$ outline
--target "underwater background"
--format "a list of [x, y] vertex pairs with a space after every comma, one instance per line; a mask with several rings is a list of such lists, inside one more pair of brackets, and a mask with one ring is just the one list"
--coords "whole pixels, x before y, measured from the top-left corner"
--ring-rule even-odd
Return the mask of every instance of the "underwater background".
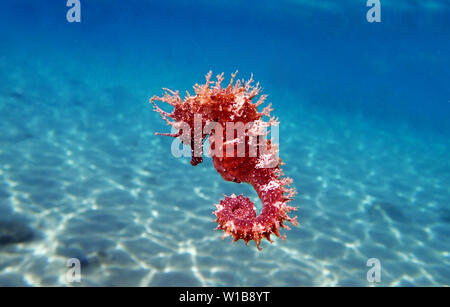
[[[0, 286], [422, 286], [450, 285], [450, 2], [442, 0], [381, 0], [381, 23], [366, 22], [366, 0], [326, 1], [307, 0], [259, 1], [180, 0], [176, 1], [130, 0], [81, 0], [81, 23], [68, 23], [66, 1], [1, 0], [0, 7]], [[192, 85], [203, 82], [208, 70], [227, 76], [239, 69], [238, 77], [248, 79], [251, 73], [262, 86], [280, 121], [280, 156], [285, 164], [283, 170], [299, 193], [291, 204], [297, 206], [300, 225], [286, 232], [287, 240], [263, 241], [261, 253], [251, 244], [221, 240], [222, 232], [214, 231], [213, 205], [226, 195], [243, 193], [261, 204], [250, 185], [224, 182], [207, 157], [202, 164], [192, 168], [189, 158], [174, 158], [171, 153], [171, 139], [153, 134], [171, 130], [147, 102], [151, 96], [163, 94], [163, 87], [192, 93]], [[66, 260], [77, 257], [81, 263], [81, 283], [66, 282]], [[368, 258], [378, 258], [381, 264], [381, 283], [367, 282]]]

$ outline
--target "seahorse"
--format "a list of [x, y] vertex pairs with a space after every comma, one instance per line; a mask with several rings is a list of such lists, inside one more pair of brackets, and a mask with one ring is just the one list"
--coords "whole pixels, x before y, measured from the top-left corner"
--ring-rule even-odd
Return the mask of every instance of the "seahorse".
[[[284, 222], [289, 221], [293, 226], [298, 225], [297, 217], [290, 217], [288, 213], [298, 208], [287, 205], [296, 193], [295, 188], [289, 188], [293, 180], [284, 176], [280, 166], [283, 164], [278, 156], [278, 147], [267, 139], [266, 127], [279, 125], [279, 121], [269, 113], [273, 110], [270, 104], [258, 112], [257, 107], [264, 103], [268, 95], [261, 95], [255, 104], [251, 101], [262, 92], [259, 83], [253, 86], [253, 76], [247, 81], [235, 80], [237, 73], [232, 74], [228, 86], [220, 87], [224, 78], [224, 73], [217, 76], [217, 81], [211, 81], [212, 71], [206, 75], [206, 83], [202, 85], [194, 84], [195, 96], [186, 91], [186, 97], [181, 99], [179, 92], [165, 88], [163, 97], [153, 96], [150, 100], [154, 108], [170, 126], [175, 127], [176, 133], [156, 133], [154, 134], [180, 138], [181, 143], [191, 146], [191, 164], [194, 166], [202, 162], [203, 142], [208, 136], [213, 164], [224, 180], [238, 183], [245, 182], [253, 186], [262, 202], [262, 210], [258, 216], [253, 202], [247, 197], [234, 195], [227, 196], [217, 204], [214, 213], [218, 225], [216, 229], [225, 231], [221, 239], [232, 235], [234, 242], [242, 239], [247, 246], [249, 241], [254, 240], [257, 248], [261, 251], [260, 242], [265, 238], [272, 243], [271, 233], [284, 240], [286, 235], [280, 235], [279, 228], [291, 229]], [[228, 128], [231, 123], [244, 125], [244, 132], [240, 135], [235, 131]], [[174, 108], [171, 113], [164, 111], [155, 102], [160, 101], [170, 105]], [[264, 121], [262, 117], [268, 117], [270, 121]]]

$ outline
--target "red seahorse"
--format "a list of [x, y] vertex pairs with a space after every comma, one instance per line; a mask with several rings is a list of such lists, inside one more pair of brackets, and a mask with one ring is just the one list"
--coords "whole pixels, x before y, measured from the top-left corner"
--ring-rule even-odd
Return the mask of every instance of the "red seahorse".
[[[233, 74], [230, 83], [223, 89], [220, 84], [224, 80], [223, 73], [217, 76], [217, 81], [211, 81], [212, 71], [206, 75], [206, 84], [194, 86], [195, 95], [191, 96], [188, 91], [184, 101], [180, 97], [179, 92], [166, 89], [163, 97], [154, 96], [149, 100], [168, 124], [177, 129], [177, 134], [157, 133], [155, 134], [181, 138], [182, 143], [191, 145], [192, 156], [191, 163], [194, 166], [202, 162], [202, 143], [209, 133], [210, 151], [214, 166], [224, 180], [249, 183], [253, 186], [262, 202], [262, 212], [256, 217], [256, 208], [250, 199], [241, 195], [227, 196], [216, 205], [217, 209], [214, 213], [217, 217], [218, 229], [225, 232], [224, 237], [231, 235], [235, 241], [243, 239], [247, 245], [250, 240], [254, 240], [259, 250], [261, 239], [265, 238], [270, 242], [272, 233], [283, 239], [279, 232], [279, 227], [289, 228], [284, 221], [288, 221], [293, 225], [297, 225], [297, 217], [291, 218], [287, 213], [298, 208], [286, 205], [296, 193], [294, 188], [287, 188], [293, 180], [286, 177], [282, 178], [281, 161], [278, 157], [278, 148], [271, 144], [264, 133], [266, 127], [279, 124], [275, 118], [270, 117], [271, 107], [270, 103], [260, 113], [256, 108], [265, 101], [267, 95], [261, 95], [257, 102], [253, 104], [252, 99], [260, 93], [259, 83], [252, 87], [253, 78], [246, 82], [238, 80], [234, 82], [237, 72]], [[231, 123], [243, 123], [246, 127], [242, 136], [233, 131], [232, 138], [223, 127]], [[162, 110], [154, 101], [161, 101], [175, 107], [171, 113]], [[236, 148], [245, 149], [244, 154], [239, 154]], [[269, 117], [268, 123], [263, 121], [263, 116]]]

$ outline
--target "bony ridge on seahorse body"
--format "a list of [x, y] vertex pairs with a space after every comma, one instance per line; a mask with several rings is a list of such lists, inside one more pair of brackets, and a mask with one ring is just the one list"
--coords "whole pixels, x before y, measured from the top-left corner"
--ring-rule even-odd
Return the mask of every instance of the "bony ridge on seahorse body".
[[[253, 202], [248, 198], [241, 195], [227, 196], [216, 205], [217, 210], [212, 213], [216, 215], [217, 229], [225, 231], [223, 237], [232, 236], [233, 242], [243, 238], [245, 244], [254, 239], [259, 250], [263, 237], [271, 242], [271, 233], [283, 239], [286, 235], [280, 236], [279, 229], [283, 227], [289, 229], [285, 221], [298, 226], [297, 218], [288, 216], [289, 212], [298, 209], [287, 205], [296, 193], [294, 188], [287, 188], [293, 180], [284, 176], [280, 166], [282, 161], [278, 157], [278, 148], [267, 139], [265, 129], [272, 125], [277, 125], [278, 121], [270, 116], [271, 108], [270, 104], [258, 112], [257, 107], [265, 101], [267, 95], [261, 95], [256, 103], [251, 102], [260, 92], [259, 83], [252, 87], [253, 79], [234, 82], [237, 72], [233, 74], [230, 83], [222, 89], [223, 73], [217, 76], [217, 81], [211, 81], [211, 71], [206, 76], [206, 83], [202, 85], [196, 84], [194, 88], [195, 96], [188, 93], [183, 101], [178, 93], [167, 89], [162, 97], [154, 96], [149, 100], [167, 123], [179, 131], [175, 133], [156, 133], [156, 134], [180, 138], [182, 143], [191, 145], [191, 164], [195, 166], [202, 162], [203, 141], [209, 134], [210, 152], [214, 166], [225, 181], [246, 182], [253, 186], [262, 202], [262, 209], [258, 217]], [[174, 107], [171, 113], [162, 110], [154, 101], [162, 101]], [[243, 134], [229, 128], [230, 123], [243, 128]], [[269, 117], [269, 121], [263, 121], [264, 116]]]

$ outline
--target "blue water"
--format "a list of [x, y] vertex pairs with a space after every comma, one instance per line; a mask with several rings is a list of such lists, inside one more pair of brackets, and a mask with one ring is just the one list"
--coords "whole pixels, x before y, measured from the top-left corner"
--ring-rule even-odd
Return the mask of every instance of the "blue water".
[[[81, 0], [81, 23], [67, 23], [65, 1], [2, 0], [0, 6], [0, 286], [30, 285], [35, 286], [119, 285], [130, 286], [390, 286], [450, 286], [450, 31], [450, 2], [442, 0], [381, 1], [381, 23], [367, 23], [365, 0], [331, 1], [295, 0], [273, 1], [143, 1]], [[170, 130], [148, 102], [149, 97], [162, 94], [162, 87], [189, 91], [210, 70], [228, 75], [238, 69], [240, 78], [249, 78], [251, 72], [261, 84], [280, 120], [280, 152], [286, 175], [294, 179], [300, 225], [287, 232], [287, 240], [261, 244], [264, 251], [219, 237], [223, 234], [213, 230], [213, 205], [225, 195], [242, 193], [257, 198], [250, 186], [223, 181], [208, 158], [199, 166], [191, 167], [188, 158], [178, 159], [170, 154], [171, 140], [153, 134]], [[69, 283], [65, 276], [69, 257], [81, 260], [81, 283]], [[377, 258], [381, 265], [381, 283], [371, 283], [366, 279], [368, 258]]]

